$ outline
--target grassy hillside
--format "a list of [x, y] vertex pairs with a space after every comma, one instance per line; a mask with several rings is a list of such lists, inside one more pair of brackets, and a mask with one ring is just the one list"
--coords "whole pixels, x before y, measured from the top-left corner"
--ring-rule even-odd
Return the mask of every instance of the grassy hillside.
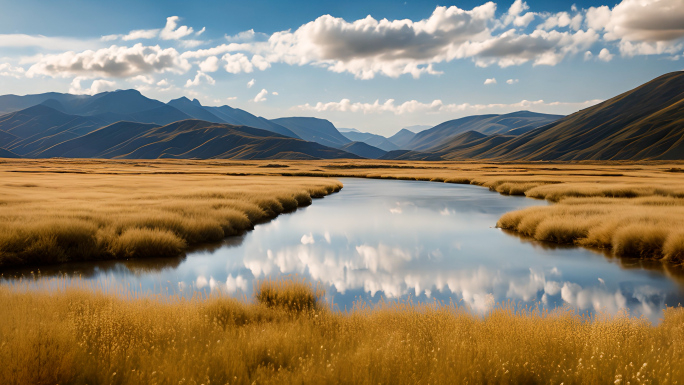
[[575, 113], [549, 125], [530, 132], [479, 156], [479, 158], [491, 158], [511, 160], [628, 160], [654, 159], [669, 160], [682, 159], [684, 155], [684, 72], [674, 72], [662, 76], [634, 89], [594, 106]]
[[357, 132], [341, 132], [345, 137], [355, 142], [363, 142], [369, 145], [380, 149], [386, 151], [391, 151], [399, 149], [396, 145], [383, 136], [369, 133]]
[[340, 148], [341, 150], [349, 152], [364, 158], [373, 159], [377, 159], [381, 157], [388, 152], [363, 142], [352, 142], [345, 145]]
[[107, 123], [96, 117], [84, 117], [65, 114], [45, 105], [37, 105], [23, 110], [0, 116], [0, 130], [5, 135], [0, 135], [0, 139], [5, 138], [8, 142], [0, 143], [0, 148], [4, 148], [22, 156], [33, 157], [37, 156], [40, 151], [67, 140], [75, 138], [93, 131]]
[[17, 158], [18, 156], [10, 151], [0, 148], [0, 158]]
[[302, 139], [322, 144], [329, 147], [340, 148], [344, 145], [352, 141], [339, 132], [332, 123], [324, 119], [308, 117], [290, 117], [288, 118], [280, 118], [271, 120], [271, 122], [281, 125], [289, 129]]
[[0, 319], [0, 382], [4, 384], [265, 384], [452, 384], [457, 383], [518, 384], [575, 383], [579, 384], [676, 383], [684, 377], [684, 356], [682, 352], [684, 309], [668, 308], [660, 325], [622, 315], [586, 317], [565, 308], [550, 312], [504, 306], [480, 318], [455, 304], [414, 304], [409, 301], [372, 307], [362, 304], [346, 312], [334, 312], [319, 300], [323, 291], [300, 281], [262, 282], [252, 302], [243, 302], [222, 294], [203, 295], [199, 292], [190, 300], [157, 298], [132, 294], [128, 287], [92, 287], [82, 281], [37, 280], [37, 290], [27, 290], [26, 285], [0, 287], [3, 315]]
[[520, 111], [501, 115], [480, 115], [470, 116], [445, 122], [434, 127], [416, 134], [414, 138], [402, 147], [416, 151], [427, 151], [431, 152], [433, 147], [444, 146], [448, 146], [448, 142], [459, 135], [468, 131], [475, 131], [486, 135], [507, 134], [513, 130], [519, 133], [528, 131], [555, 121], [563, 116], [558, 115], [554, 115], [535, 113], [527, 111]]
[[287, 153], [296, 153], [313, 158], [358, 158], [358, 156], [344, 151], [297, 139], [286, 137], [269, 131], [248, 127], [214, 123], [196, 120], [185, 120], [162, 126], [128, 122], [121, 122], [101, 128], [86, 135], [56, 145], [37, 154], [38, 157], [109, 158], [144, 159], [169, 158], [230, 159], [267, 159], [280, 157], [291, 158]]
[[392, 136], [388, 138], [391, 142], [395, 144], [398, 148], [402, 149], [407, 144], [414, 138], [416, 134], [414, 132], [404, 128]]

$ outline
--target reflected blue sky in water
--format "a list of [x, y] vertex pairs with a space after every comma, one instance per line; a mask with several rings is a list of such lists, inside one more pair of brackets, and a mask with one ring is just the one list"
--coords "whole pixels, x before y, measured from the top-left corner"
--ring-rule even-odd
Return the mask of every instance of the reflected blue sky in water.
[[279, 217], [238, 238], [229, 239], [219, 247], [191, 252], [183, 259], [160, 261], [154, 266], [141, 262], [111, 263], [59, 266], [58, 271], [84, 275], [89, 280], [123, 284], [140, 290], [167, 293], [218, 290], [235, 295], [251, 297], [254, 279], [273, 278], [295, 274], [321, 283], [326, 290], [326, 299], [337, 308], [349, 308], [357, 299], [372, 302], [412, 297], [417, 301], [452, 301], [467, 305], [475, 313], [485, 313], [498, 303], [513, 300], [521, 304], [541, 302], [547, 308], [569, 305], [583, 311], [603, 310], [613, 313], [626, 309], [655, 321], [665, 305], [677, 305], [682, 299], [682, 289], [676, 278], [662, 271], [623, 267], [621, 263], [588, 250], [571, 247], [550, 247], [524, 240], [495, 228], [496, 221], [505, 212], [546, 202], [520, 197], [506, 197], [477, 186], [407, 181], [342, 179], [345, 186], [341, 192], [316, 201], [313, 205]]

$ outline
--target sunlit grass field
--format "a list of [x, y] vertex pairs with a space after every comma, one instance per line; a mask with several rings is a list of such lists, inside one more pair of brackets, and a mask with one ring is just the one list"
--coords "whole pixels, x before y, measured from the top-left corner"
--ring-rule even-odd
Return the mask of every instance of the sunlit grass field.
[[112, 259], [179, 256], [188, 246], [221, 240], [227, 236], [239, 234], [261, 221], [311, 203], [313, 197], [321, 197], [338, 190], [343, 186], [333, 179], [238, 176], [192, 174], [138, 175], [133, 174], [67, 173], [15, 173], [3, 168], [0, 178], [0, 266]]
[[684, 175], [682, 164], [650, 162], [642, 163], [535, 163], [415, 162], [361, 160], [281, 161], [161, 160], [143, 161], [50, 159], [46, 160], [0, 160], [0, 266], [98, 259], [112, 259], [180, 254], [189, 245], [215, 241], [251, 228], [253, 224], [310, 202], [312, 196], [319, 197], [340, 189], [342, 185], [332, 178], [345, 177], [416, 180], [479, 185], [500, 193], [548, 200], [557, 203], [548, 207], [538, 207], [505, 214], [497, 225], [537, 240], [605, 249], [620, 257], [658, 259], [677, 264], [684, 262]]
[[[680, 383], [684, 381], [684, 308], [667, 309], [658, 325], [625, 314], [585, 316], [566, 308], [549, 312], [503, 304], [484, 316], [477, 316], [454, 304], [419, 304], [409, 301], [387, 305], [359, 305], [350, 311], [334, 312], [321, 300], [321, 289], [297, 280], [262, 282], [248, 302], [218, 294], [197, 293], [193, 298], [147, 296], [125, 288], [93, 287], [83, 281], [59, 278], [17, 281], [0, 286], [0, 384], [102, 384], [403, 383], [597, 383]], [[681, 164], [504, 164], [433, 162], [329, 161], [200, 161], [0, 160], [0, 266], [84, 260], [178, 256], [189, 246], [214, 241], [250, 229], [253, 225], [342, 188], [336, 177], [360, 177], [475, 184], [500, 193], [550, 200], [555, 204], [505, 214], [497, 224], [533, 239], [603, 248], [618, 256], [665, 260], [666, 264], [682, 263], [684, 180]]]
[[131, 294], [124, 289], [102, 292], [81, 281], [58, 278], [41, 284], [62, 287], [56, 291], [26, 290], [26, 282], [0, 287], [3, 315], [0, 320], [0, 384], [217, 384], [344, 383], [377, 384], [531, 383], [574, 384], [681, 383], [684, 379], [684, 309], [666, 309], [663, 321], [655, 327], [646, 321], [623, 315], [584, 317], [566, 308], [548, 312], [531, 309], [517, 309], [505, 305], [480, 318], [452, 304], [414, 304], [409, 301], [393, 305], [359, 306], [347, 312], [333, 312], [319, 302], [321, 290], [297, 280], [261, 283], [251, 303], [217, 295], [198, 295], [191, 299], [146, 297]]

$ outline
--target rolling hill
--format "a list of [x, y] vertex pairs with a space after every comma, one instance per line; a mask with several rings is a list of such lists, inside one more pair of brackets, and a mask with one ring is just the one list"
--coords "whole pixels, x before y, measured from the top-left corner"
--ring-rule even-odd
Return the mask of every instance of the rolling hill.
[[18, 158], [19, 156], [10, 151], [0, 148], [0, 158]]
[[520, 134], [555, 121], [563, 117], [559, 115], [542, 114], [526, 111], [519, 111], [517, 112], [500, 115], [475, 115], [448, 121], [440, 124], [434, 127], [416, 134], [414, 138], [403, 146], [404, 148], [416, 151], [431, 151], [430, 149], [457, 136], [462, 133], [469, 131], [479, 132], [486, 135], [502, 134], [506, 134], [513, 130]]
[[[146, 97], [133, 90], [108, 92], [90, 96], [51, 93], [22, 96], [10, 95], [0, 96], [0, 111], [15, 109], [0, 117], [0, 157], [17, 157], [189, 158], [268, 159], [369, 158], [415, 160], [448, 160], [485, 159], [505, 161], [580, 160], [684, 160], [684, 71], [666, 74], [625, 93], [565, 117], [521, 111], [509, 114], [472, 116], [446, 122], [416, 134], [405, 128], [390, 138], [347, 130], [343, 136], [331, 122], [323, 119], [296, 117], [268, 120], [231, 107], [204, 107], [196, 100], [180, 98], [166, 104]], [[385, 148], [372, 147], [376, 140]], [[232, 124], [242, 120], [251, 124]]]
[[568, 161], [591, 160], [684, 160], [684, 72], [680, 71], [663, 75], [651, 81], [608, 100], [517, 136], [496, 134], [483, 137], [470, 132], [453, 137], [429, 148], [422, 152], [388, 153], [383, 158], [402, 159], [423, 159], [427, 157], [426, 153], [435, 155], [444, 160], [485, 159], [504, 161], [544, 161], [553, 160]]
[[377, 159], [381, 157], [388, 152], [378, 148], [370, 145], [364, 142], [351, 142], [341, 147], [340, 149], [357, 155], [364, 158]]
[[272, 122], [285, 127], [292, 131], [299, 137], [305, 140], [314, 142], [335, 148], [340, 148], [344, 145], [352, 141], [339, 132], [332, 123], [327, 120], [309, 117], [289, 117], [287, 118], [281, 118], [270, 120]]
[[270, 131], [249, 127], [215, 123], [197, 120], [185, 120], [163, 126], [126, 122], [120, 122], [101, 128], [81, 137], [64, 142], [50, 148], [41, 153], [39, 157], [108, 158], [147, 159], [168, 158], [233, 159], [314, 159], [359, 158], [357, 155], [305, 141], [276, 134]]
[[4, 95], [0, 96], [0, 115], [1, 115], [25, 109], [45, 102], [51, 99], [62, 105], [62, 103], [72, 103], [78, 100], [86, 99], [90, 97], [86, 95], [77, 95], [49, 92], [49, 93], [26, 95], [21, 96], [17, 95]]
[[299, 138], [296, 134], [287, 128], [272, 122], [262, 117], [258, 117], [243, 110], [234, 108], [228, 106], [212, 107], [202, 106], [200, 102], [196, 99], [190, 100], [184, 96], [178, 99], [172, 100], [167, 104], [174, 107], [195, 119], [218, 123], [227, 123], [233, 125], [254, 127], [274, 132], [286, 136], [294, 138]]
[[570, 115], [553, 123], [527, 133], [480, 155], [489, 158], [525, 160], [641, 160], [645, 159], [662, 160], [684, 159], [684, 72], [680, 71], [663, 75], [634, 89], [598, 104]]
[[405, 147], [416, 135], [416, 133], [412, 131], [407, 128], [404, 128], [392, 136], [387, 139], [395, 144], [400, 149]]
[[375, 134], [369, 133], [364, 133], [356, 131], [357, 132], [343, 132], [342, 135], [351, 140], [355, 142], [363, 142], [369, 145], [380, 149], [386, 151], [391, 151], [399, 149], [396, 145], [383, 136]]
[[20, 110], [0, 117], [0, 147], [11, 151], [20, 156], [35, 156], [36, 152], [67, 140], [75, 138], [93, 131], [108, 123], [98, 118], [68, 115], [42, 104]]

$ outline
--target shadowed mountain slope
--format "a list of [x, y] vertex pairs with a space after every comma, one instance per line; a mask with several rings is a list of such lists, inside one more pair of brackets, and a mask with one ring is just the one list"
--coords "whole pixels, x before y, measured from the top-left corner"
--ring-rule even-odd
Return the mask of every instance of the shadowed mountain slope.
[[360, 158], [354, 154], [297, 139], [286, 137], [269, 131], [243, 126], [235, 126], [196, 120], [186, 120], [163, 126], [157, 126], [126, 122], [121, 122], [101, 128], [87, 135], [62, 143], [43, 152], [41, 157], [69, 157], [151, 159], [161, 158], [242, 159], [255, 159], [288, 158], [292, 159], [321, 158], [329, 159], [342, 158]]
[[546, 126], [534, 130], [480, 155], [482, 157], [510, 160], [633, 160], [654, 159], [665, 160], [684, 159], [684, 71], [666, 74], [638, 87], [592, 107], [587, 108]]
[[[9, 142], [0, 142], [0, 147], [11, 151], [21, 156], [34, 156], [37, 152], [67, 140], [75, 138], [93, 131], [108, 123], [95, 117], [87, 117], [68, 115], [47, 106], [40, 104], [23, 110], [0, 116], [0, 131], [15, 137]], [[0, 135], [9, 139], [12, 139], [8, 135]]]
[[305, 140], [319, 143], [330, 147], [339, 148], [352, 141], [339, 132], [331, 122], [327, 120], [309, 117], [289, 117], [287, 118], [281, 118], [270, 120], [273, 122], [289, 129], [299, 137]]
[[123, 120], [162, 124], [166, 124], [180, 120], [193, 118], [173, 107], [156, 100], [145, 97], [138, 90], [119, 90], [110, 92], [105, 92], [94, 95], [77, 95], [54, 93], [20, 96], [10, 95], [0, 96], [0, 111], [18, 111], [30, 107], [41, 104], [68, 115], [91, 116], [102, 120], [106, 123], [110, 123]]
[[19, 156], [10, 151], [0, 148], [0, 158], [18, 158]]
[[221, 119], [226, 123], [233, 125], [254, 127], [274, 132], [288, 137], [304, 139], [288, 128], [262, 117], [258, 117], [242, 109], [234, 108], [225, 105], [220, 107], [202, 107]]
[[159, 126], [158, 125], [132, 122], [119, 122], [100, 128], [86, 135], [63, 142], [46, 149], [36, 155], [36, 157], [45, 158], [55, 157], [74, 158], [111, 158], [113, 154], [118, 154], [120, 149], [134, 139]]
[[487, 135], [476, 131], [466, 131], [466, 132], [459, 134], [447, 141], [441, 143], [427, 150], [430, 152], [441, 153], [452, 151], [457, 148], [465, 147], [474, 142], [479, 141], [487, 137]]
[[501, 134], [507, 134], [509, 131], [514, 130], [519, 133], [523, 133], [557, 120], [563, 116], [558, 115], [540, 114], [527, 111], [520, 111], [512, 113], [500, 115], [480, 115], [470, 116], [445, 122], [434, 127], [419, 133], [408, 143], [403, 146], [407, 149], [421, 151], [425, 151], [451, 139], [462, 133], [469, 131], [474, 131], [482, 133], [486, 135]]
[[2, 130], [0, 130], [0, 148], [3, 148], [7, 146], [12, 142], [18, 138], [14, 135], [9, 133]]
[[396, 145], [383, 136], [375, 134], [358, 132], [343, 132], [343, 136], [355, 142], [363, 142], [369, 145], [380, 149], [386, 151], [391, 151], [399, 149]]
[[219, 123], [226, 123], [225, 121], [214, 114], [206, 110], [197, 99], [193, 99], [192, 101], [185, 97], [180, 97], [182, 98], [175, 99], [168, 102], [167, 105], [171, 106], [190, 116], [194, 119], [202, 120], [210, 122]]
[[415, 160], [434, 161], [438, 161], [443, 160], [440, 154], [407, 150], [397, 150], [388, 152], [384, 155], [377, 159], [384, 160]]
[[340, 149], [357, 155], [364, 158], [375, 159], [379, 158], [388, 152], [378, 148], [370, 145], [364, 142], [351, 142], [341, 147]]
[[399, 148], [404, 148], [416, 135], [416, 133], [406, 128], [404, 128], [392, 136], [387, 139], [395, 144]]
[[91, 96], [85, 95], [79, 95], [65, 94], [53, 92], [48, 93], [19, 96], [21, 95], [4, 95], [0, 96], [0, 115], [21, 110], [43, 103], [48, 100], [53, 99], [61, 105], [64, 103], [71, 103], [75, 101], [89, 98]]

